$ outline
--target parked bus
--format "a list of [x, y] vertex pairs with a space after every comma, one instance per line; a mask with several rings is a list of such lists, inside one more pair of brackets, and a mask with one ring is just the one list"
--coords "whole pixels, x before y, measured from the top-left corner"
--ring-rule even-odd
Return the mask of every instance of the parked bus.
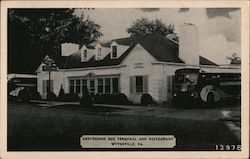
[[36, 94], [37, 90], [37, 79], [36, 75], [22, 74], [8, 74], [7, 79], [8, 77], [8, 98], [11, 99], [9, 100], [14, 99], [20, 95], [19, 93], [23, 90], [27, 92], [29, 94], [30, 98], [31, 96]]
[[241, 73], [220, 73], [206, 72], [200, 69], [184, 68], [186, 69], [180, 69], [175, 71], [174, 81], [173, 88], [173, 101], [201, 101], [206, 103], [210, 105], [228, 98], [236, 98], [240, 99], [241, 95]]

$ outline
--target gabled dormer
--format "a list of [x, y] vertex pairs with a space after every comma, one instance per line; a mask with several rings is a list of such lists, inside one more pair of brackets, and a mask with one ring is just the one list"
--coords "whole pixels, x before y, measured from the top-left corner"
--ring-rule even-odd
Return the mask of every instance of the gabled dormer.
[[111, 46], [111, 59], [115, 59], [118, 58], [118, 44], [114, 41], [112, 42], [110, 48]]
[[81, 62], [85, 62], [88, 61], [88, 48], [85, 46], [84, 46], [80, 49], [81, 55]]
[[124, 45], [117, 43], [119, 42], [113, 41], [112, 42], [110, 45], [110, 49], [109, 47], [110, 51], [110, 58], [112, 59], [116, 59], [120, 57], [129, 47], [128, 45]]

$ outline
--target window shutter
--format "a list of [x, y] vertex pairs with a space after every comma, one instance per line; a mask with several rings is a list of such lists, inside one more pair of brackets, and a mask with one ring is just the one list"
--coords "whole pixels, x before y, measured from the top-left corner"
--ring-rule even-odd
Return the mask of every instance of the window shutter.
[[171, 89], [174, 90], [175, 77], [175, 75], [172, 75], [172, 80], [171, 78], [172, 82], [171, 85]]
[[51, 80], [50, 83], [50, 92], [53, 92], [54, 88], [53, 90], [53, 80]]
[[168, 93], [171, 93], [172, 91], [172, 76], [170, 75], [171, 76], [167, 76], [167, 89]]
[[129, 82], [130, 86], [130, 93], [134, 93], [135, 91], [135, 76], [130, 76], [130, 84]]
[[143, 93], [148, 93], [148, 76], [143, 76]]

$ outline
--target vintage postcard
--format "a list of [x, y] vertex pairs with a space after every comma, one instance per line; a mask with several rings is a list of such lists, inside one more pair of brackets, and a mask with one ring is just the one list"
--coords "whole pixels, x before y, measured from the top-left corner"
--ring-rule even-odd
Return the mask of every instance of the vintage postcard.
[[249, 152], [249, 1], [89, 1], [1, 1], [1, 8], [1, 150], [0, 157], [4, 159], [15, 158], [167, 158], [249, 158]]

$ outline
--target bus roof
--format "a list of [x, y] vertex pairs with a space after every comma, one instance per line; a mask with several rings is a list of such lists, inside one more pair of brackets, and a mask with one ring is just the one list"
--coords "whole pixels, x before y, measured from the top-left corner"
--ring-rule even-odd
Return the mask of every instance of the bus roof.
[[213, 74], [224, 73], [239, 74], [241, 73], [240, 70], [236, 70], [228, 69], [219, 68], [214, 70], [209, 70], [197, 68], [182, 68], [184, 69], [179, 69], [174, 72], [177, 73], [213, 73], [211, 74], [215, 73]]
[[197, 73], [201, 70], [198, 68], [182, 68], [184, 69], [179, 69], [174, 72], [177, 73], [189, 73], [190, 72]]

